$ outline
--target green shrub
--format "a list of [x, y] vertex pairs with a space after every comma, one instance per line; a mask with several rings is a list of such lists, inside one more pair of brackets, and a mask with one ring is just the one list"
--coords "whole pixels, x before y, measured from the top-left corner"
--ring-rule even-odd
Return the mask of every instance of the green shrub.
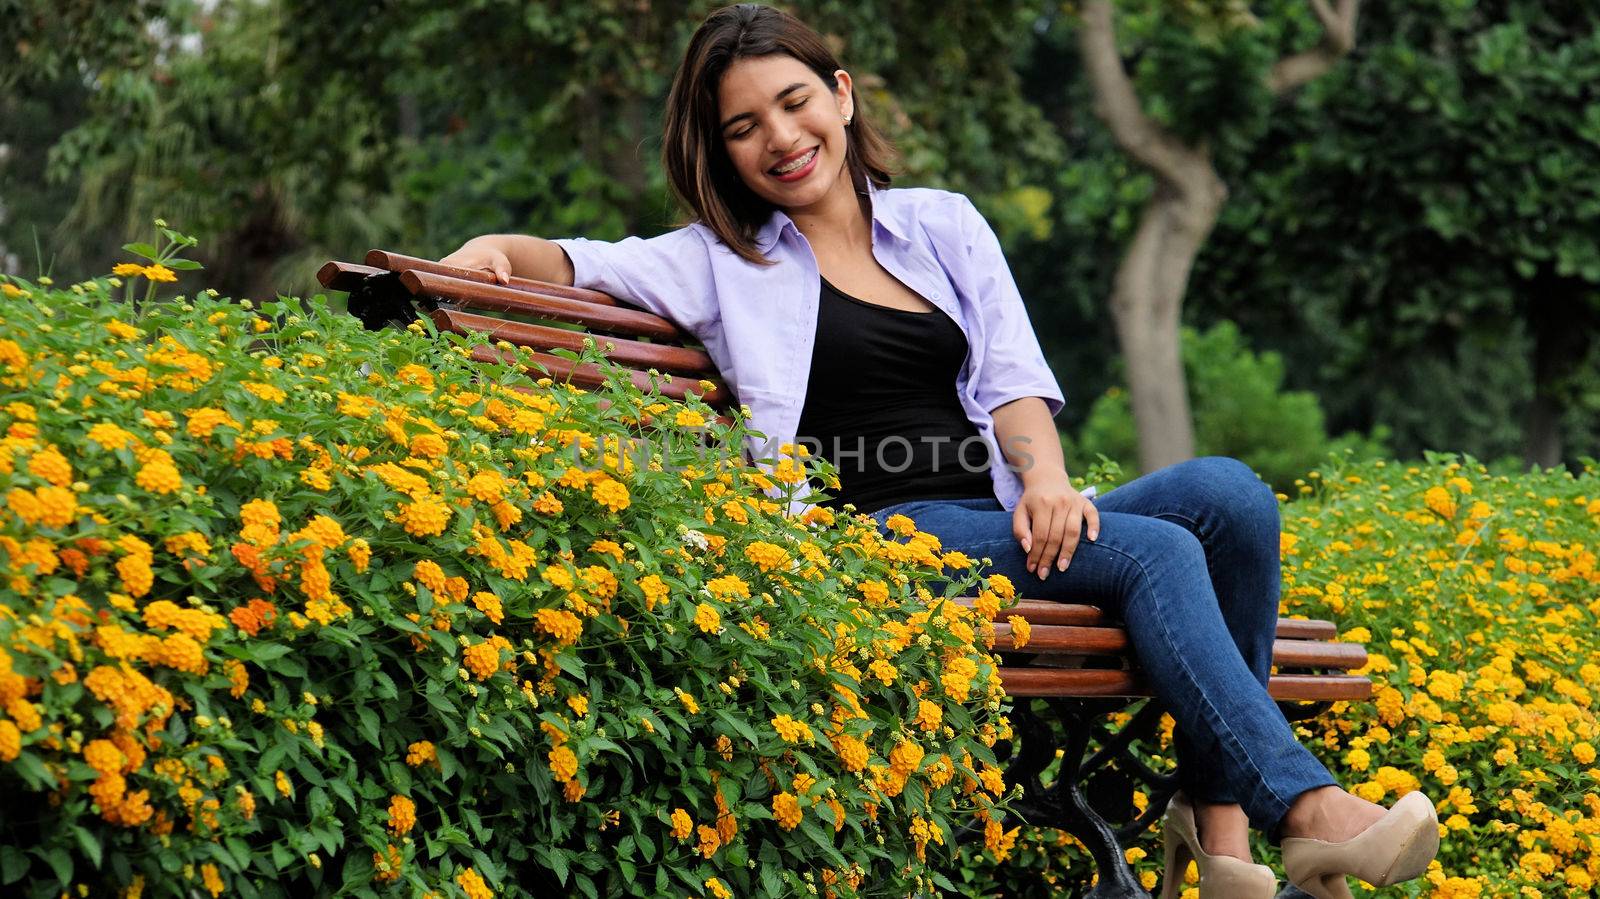
[[[935, 890], [959, 828], [974, 824], [1002, 851], [1011, 835], [987, 819], [1002, 790], [990, 747], [1009, 735], [984, 621], [944, 597], [974, 593], [996, 606], [1010, 586], [968, 570], [946, 585], [937, 565], [963, 563], [923, 534], [885, 540], [866, 518], [786, 517], [781, 502], [807, 474], [787, 459], [761, 473], [738, 462], [744, 423], [720, 424], [699, 400], [676, 404], [621, 379], [590, 393], [467, 360], [465, 343], [424, 329], [370, 333], [316, 300], [237, 305], [209, 297], [151, 304], [184, 238], [170, 233], [166, 250], [131, 245], [152, 260], [70, 288], [9, 280], [0, 312], [0, 630], [0, 885], [36, 896], [142, 888], [145, 896], [354, 894], [679, 895], [903, 894]], [[148, 280], [143, 314], [115, 298]]]
[[[1190, 398], [1197, 454], [1231, 456], [1242, 460], [1282, 493], [1294, 480], [1320, 463], [1329, 452], [1352, 448], [1361, 459], [1384, 455], [1382, 429], [1369, 439], [1350, 433], [1330, 441], [1317, 397], [1308, 391], [1283, 391], [1284, 368], [1280, 356], [1271, 352], [1256, 354], [1245, 345], [1235, 325], [1223, 321], [1205, 332], [1184, 328], [1182, 350]], [[1136, 430], [1126, 390], [1114, 387], [1096, 400], [1076, 440], [1064, 442], [1075, 471], [1100, 454], [1121, 463], [1128, 478], [1138, 477]]]

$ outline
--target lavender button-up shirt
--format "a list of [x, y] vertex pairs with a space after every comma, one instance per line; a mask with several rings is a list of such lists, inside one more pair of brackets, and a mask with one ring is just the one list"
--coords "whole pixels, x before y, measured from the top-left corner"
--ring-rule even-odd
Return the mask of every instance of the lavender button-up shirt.
[[[744, 261], [699, 223], [649, 239], [633, 237], [614, 243], [577, 239], [557, 240], [573, 264], [576, 286], [603, 291], [670, 320], [700, 341], [741, 403], [748, 407], [751, 428], [766, 435], [766, 443], [750, 440], [751, 458], [771, 458], [781, 443], [795, 443], [811, 366], [820, 297], [820, 272], [810, 244], [787, 215], [777, 211], [757, 235], [758, 249], [777, 264], [763, 266]], [[1013, 509], [1022, 492], [1021, 481], [999, 450], [991, 411], [1020, 397], [1043, 397], [1052, 416], [1060, 411], [1064, 399], [1047, 365], [996, 236], [966, 196], [934, 189], [890, 189], [871, 192], [873, 254], [884, 269], [951, 318], [965, 334], [969, 350], [955, 385], [963, 409], [988, 448], [995, 496], [1007, 511]]]

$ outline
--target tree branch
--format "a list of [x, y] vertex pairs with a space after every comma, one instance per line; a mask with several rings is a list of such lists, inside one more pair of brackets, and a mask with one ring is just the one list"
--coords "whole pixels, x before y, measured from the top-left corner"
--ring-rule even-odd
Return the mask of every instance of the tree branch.
[[1310, 0], [1311, 7], [1324, 28], [1323, 40], [1316, 48], [1285, 57], [1274, 64], [1268, 77], [1268, 87], [1275, 96], [1281, 96], [1325, 74], [1341, 58], [1349, 53], [1355, 45], [1356, 25], [1360, 0], [1339, 0], [1337, 11], [1325, 0]]
[[1138, 162], [1170, 181], [1183, 183], [1188, 170], [1186, 153], [1179, 142], [1149, 118], [1144, 111], [1122, 62], [1117, 46], [1111, 0], [1090, 0], [1083, 5], [1080, 45], [1086, 71], [1094, 91], [1096, 115], [1106, 123], [1118, 145]]

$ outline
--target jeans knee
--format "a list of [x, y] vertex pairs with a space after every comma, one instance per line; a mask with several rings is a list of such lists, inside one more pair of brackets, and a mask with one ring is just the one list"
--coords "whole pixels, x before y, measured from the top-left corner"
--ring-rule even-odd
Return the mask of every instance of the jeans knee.
[[1155, 591], [1158, 583], [1182, 578], [1185, 573], [1208, 570], [1204, 546], [1196, 535], [1181, 525], [1161, 520], [1151, 520], [1152, 527], [1135, 558], [1145, 581], [1145, 586]]
[[1237, 459], [1229, 457], [1214, 456], [1192, 460], [1199, 474], [1206, 482], [1209, 490], [1216, 498], [1217, 512], [1232, 524], [1244, 524], [1263, 529], [1270, 528], [1276, 530], [1280, 525], [1280, 511], [1275, 492], [1248, 465]]

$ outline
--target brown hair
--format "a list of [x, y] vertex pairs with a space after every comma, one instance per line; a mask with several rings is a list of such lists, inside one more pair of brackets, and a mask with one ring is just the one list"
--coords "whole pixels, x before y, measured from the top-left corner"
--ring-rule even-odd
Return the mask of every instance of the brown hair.
[[[833, 74], [842, 67], [817, 33], [788, 13], [756, 4], [741, 4], [717, 9], [696, 29], [674, 79], [667, 102], [662, 156], [664, 168], [676, 196], [685, 207], [739, 256], [755, 263], [770, 264], [758, 249], [754, 238], [773, 213], [773, 205], [750, 190], [732, 167], [719, 126], [718, 89], [724, 73], [736, 60], [779, 54], [791, 56], [812, 69], [831, 91], [838, 86]], [[890, 185], [893, 147], [870, 123], [858, 95], [850, 122], [846, 126], [847, 143], [846, 164], [857, 191], [866, 191], [868, 181], [880, 188]]]

